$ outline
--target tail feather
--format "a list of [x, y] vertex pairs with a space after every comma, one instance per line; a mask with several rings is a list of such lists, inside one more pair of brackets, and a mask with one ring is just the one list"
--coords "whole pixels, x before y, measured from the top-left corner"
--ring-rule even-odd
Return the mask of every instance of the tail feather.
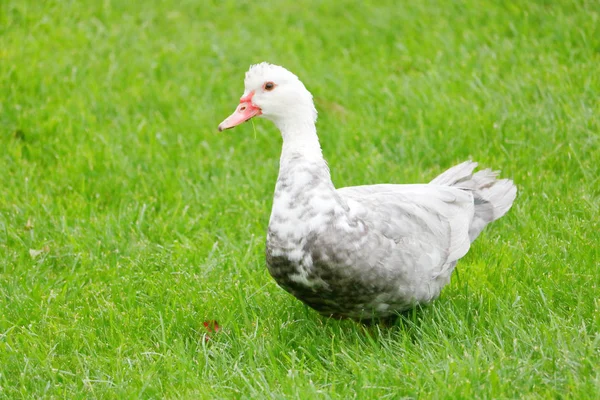
[[498, 172], [487, 169], [472, 173], [477, 166], [476, 162], [468, 161], [451, 168], [434, 179], [431, 184], [451, 186], [470, 191], [473, 193], [474, 201], [474, 216], [469, 229], [469, 235], [471, 242], [475, 240], [487, 224], [496, 220], [503, 216], [511, 207], [516, 197], [517, 189], [512, 180], [506, 179], [497, 179]]
[[430, 182], [432, 184], [448, 186], [456, 186], [460, 183], [462, 183], [471, 179], [473, 174], [474, 169], [477, 167], [478, 163], [471, 161], [467, 161], [450, 168]]

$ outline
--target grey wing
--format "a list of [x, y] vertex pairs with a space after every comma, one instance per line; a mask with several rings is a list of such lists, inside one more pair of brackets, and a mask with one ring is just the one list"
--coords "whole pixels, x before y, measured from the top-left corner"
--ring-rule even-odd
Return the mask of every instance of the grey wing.
[[[383, 262], [394, 265], [405, 270], [415, 282], [433, 280], [453, 267], [456, 261], [467, 253], [470, 245], [468, 233], [474, 210], [473, 197], [469, 192], [449, 187], [433, 185], [373, 185], [337, 189], [349, 206], [351, 215], [363, 221], [371, 232], [371, 241], [367, 246], [376, 257], [380, 240], [394, 241]], [[373, 239], [374, 235], [381, 238]]]

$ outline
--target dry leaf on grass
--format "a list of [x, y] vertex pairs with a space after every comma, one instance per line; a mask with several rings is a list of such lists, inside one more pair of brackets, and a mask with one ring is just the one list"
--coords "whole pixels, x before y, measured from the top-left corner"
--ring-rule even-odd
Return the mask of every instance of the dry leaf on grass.
[[204, 321], [203, 324], [204, 328], [208, 331], [207, 335], [206, 333], [204, 336], [205, 341], [207, 342], [212, 338], [208, 333], [214, 333], [218, 333], [221, 329], [221, 328], [216, 320], [210, 320], [208, 321]]
[[35, 259], [41, 255], [48, 252], [50, 250], [48, 246], [44, 246], [43, 248], [39, 250], [33, 249], [29, 249], [29, 253], [32, 258]]

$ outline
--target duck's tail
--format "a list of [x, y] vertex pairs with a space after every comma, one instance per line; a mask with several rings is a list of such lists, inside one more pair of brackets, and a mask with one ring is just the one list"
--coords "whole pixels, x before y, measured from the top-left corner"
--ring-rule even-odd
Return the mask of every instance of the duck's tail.
[[508, 179], [497, 179], [498, 172], [487, 169], [473, 173], [478, 164], [475, 162], [467, 161], [449, 169], [434, 179], [431, 184], [451, 186], [470, 191], [473, 193], [474, 201], [474, 216], [469, 229], [469, 235], [471, 242], [475, 240], [487, 224], [500, 218], [510, 209], [516, 197], [517, 189], [512, 180]]

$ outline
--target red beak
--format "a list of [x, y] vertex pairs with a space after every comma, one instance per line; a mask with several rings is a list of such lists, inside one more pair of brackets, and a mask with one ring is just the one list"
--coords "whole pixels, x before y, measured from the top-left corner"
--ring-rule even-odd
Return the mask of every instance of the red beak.
[[250, 119], [255, 116], [262, 114], [261, 109], [252, 103], [252, 98], [254, 95], [254, 91], [245, 96], [240, 99], [240, 103], [236, 109], [233, 114], [228, 117], [218, 126], [218, 130], [221, 131], [232, 128]]

